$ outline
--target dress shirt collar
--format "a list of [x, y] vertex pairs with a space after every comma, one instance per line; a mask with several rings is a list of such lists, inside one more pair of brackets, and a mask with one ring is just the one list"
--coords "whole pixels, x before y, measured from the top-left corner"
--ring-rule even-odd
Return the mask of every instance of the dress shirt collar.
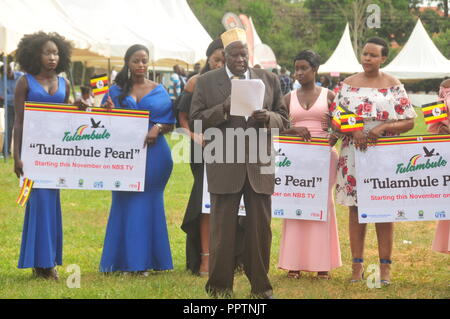
[[[230, 77], [230, 80], [233, 76], [237, 76], [233, 74], [229, 69], [227, 65], [225, 65], [225, 69], [227, 73], [229, 79]], [[250, 73], [248, 67], [246, 71], [244, 74], [246, 80], [250, 79]]]

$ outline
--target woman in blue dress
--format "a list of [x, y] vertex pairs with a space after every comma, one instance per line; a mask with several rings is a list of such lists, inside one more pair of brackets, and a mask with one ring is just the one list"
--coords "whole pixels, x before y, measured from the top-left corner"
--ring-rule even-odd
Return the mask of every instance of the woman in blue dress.
[[141, 45], [134, 45], [126, 51], [124, 67], [118, 74], [115, 80], [116, 84], [111, 87], [109, 93], [104, 99], [105, 106], [145, 110], [150, 111], [149, 131], [143, 144], [147, 147], [147, 159], [146, 168], [145, 191], [141, 193], [135, 192], [112, 192], [112, 203], [100, 266], [100, 271], [108, 273], [118, 271], [140, 273], [147, 275], [147, 270], [168, 270], [173, 268], [164, 209], [164, 190], [172, 171], [173, 165], [170, 149], [163, 135], [173, 130], [176, 121], [172, 109], [172, 103], [164, 87], [147, 79], [149, 52], [147, 48]]
[[[52, 103], [67, 103], [70, 93], [70, 84], [63, 78], [57, 75], [62, 72], [68, 71], [70, 66], [71, 46], [69, 42], [56, 33], [49, 33], [40, 32], [24, 36], [20, 42], [16, 54], [16, 60], [26, 74], [20, 78], [17, 84], [15, 94], [14, 152], [14, 169], [17, 176], [23, 175], [23, 164], [21, 160], [21, 152], [25, 101]], [[33, 268], [34, 275], [38, 277], [57, 280], [58, 276], [55, 266], [62, 264], [62, 222], [59, 190], [49, 189], [33, 189], [26, 207], [18, 268]]]

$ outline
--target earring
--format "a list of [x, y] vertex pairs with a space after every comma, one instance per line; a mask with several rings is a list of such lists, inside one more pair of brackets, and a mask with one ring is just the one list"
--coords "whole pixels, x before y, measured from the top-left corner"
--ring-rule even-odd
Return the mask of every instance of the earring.
[[131, 76], [131, 70], [128, 68], [127, 67], [128, 71], [128, 77], [130, 80]]

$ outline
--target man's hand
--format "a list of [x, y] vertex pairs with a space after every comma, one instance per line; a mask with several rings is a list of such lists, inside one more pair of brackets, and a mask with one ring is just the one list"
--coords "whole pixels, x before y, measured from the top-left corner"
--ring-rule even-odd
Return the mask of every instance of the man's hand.
[[270, 118], [269, 113], [266, 109], [261, 109], [263, 110], [257, 110], [252, 113], [252, 117], [254, 118], [256, 122], [264, 124], [268, 123]]
[[224, 113], [230, 114], [228, 113], [230, 113], [231, 103], [231, 96], [229, 96], [223, 103], [223, 107]]

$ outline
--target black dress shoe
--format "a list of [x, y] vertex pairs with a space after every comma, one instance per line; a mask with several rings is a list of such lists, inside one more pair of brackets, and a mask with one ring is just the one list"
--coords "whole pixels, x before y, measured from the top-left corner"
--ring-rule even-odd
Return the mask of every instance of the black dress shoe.
[[276, 299], [274, 295], [272, 290], [270, 290], [260, 293], [252, 293], [251, 296], [252, 298], [257, 299]]
[[220, 298], [227, 299], [231, 299], [232, 297], [232, 291], [228, 290], [219, 289], [215, 288], [207, 288], [206, 290], [209, 296], [214, 299], [218, 299]]

